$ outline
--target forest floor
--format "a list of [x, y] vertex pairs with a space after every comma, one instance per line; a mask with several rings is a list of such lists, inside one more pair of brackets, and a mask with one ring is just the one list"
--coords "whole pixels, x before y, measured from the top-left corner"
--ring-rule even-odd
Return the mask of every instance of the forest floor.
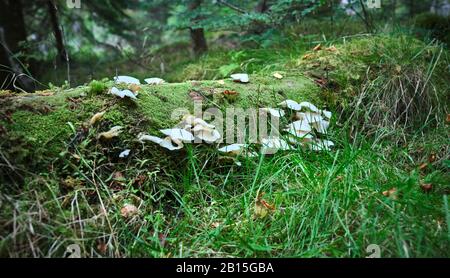
[[[448, 59], [447, 50], [436, 44], [427, 44], [408, 37], [375, 36], [355, 39], [349, 42], [318, 46], [307, 52], [290, 53], [273, 66], [265, 66], [250, 76], [250, 84], [239, 84], [226, 79], [138, 86], [138, 100], [119, 99], [107, 93], [114, 84], [109, 80], [96, 81], [73, 89], [56, 88], [31, 94], [0, 93], [0, 208], [0, 255], [15, 257], [62, 257], [68, 246], [75, 244], [81, 248], [82, 256], [93, 257], [366, 257], [379, 247], [381, 257], [449, 257], [450, 213], [448, 198], [450, 191], [448, 134], [450, 130], [448, 114], [448, 81], [445, 76]], [[327, 138], [335, 143], [333, 150], [317, 152], [302, 148], [254, 157], [227, 158], [217, 151], [217, 145], [186, 145], [182, 151], [167, 151], [151, 143], [143, 145], [135, 139], [141, 132], [159, 136], [158, 130], [172, 127], [177, 121], [171, 117], [173, 111], [182, 108], [193, 111], [193, 95], [202, 97], [207, 107], [216, 107], [222, 110], [231, 107], [253, 108], [274, 107], [283, 100], [309, 101], [333, 113]], [[234, 71], [232, 63], [221, 64], [215, 59], [205, 59], [189, 65], [182, 71], [186, 78], [205, 75], [203, 69], [213, 69], [206, 76], [212, 78], [225, 71]], [[123, 126], [125, 131], [112, 141], [97, 140], [98, 134], [116, 126]], [[103, 120], [92, 127], [88, 124], [93, 115], [104, 111]], [[237, 99], [230, 100], [224, 94], [225, 90], [238, 92]], [[117, 158], [123, 149], [132, 149], [128, 158]], [[280, 80], [272, 76], [275, 71], [283, 76]]]

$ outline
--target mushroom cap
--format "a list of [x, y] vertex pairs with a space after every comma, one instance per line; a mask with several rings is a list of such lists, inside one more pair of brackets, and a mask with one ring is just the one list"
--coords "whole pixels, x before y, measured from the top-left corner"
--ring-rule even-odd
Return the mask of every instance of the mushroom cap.
[[139, 85], [142, 83], [139, 80], [133, 77], [129, 76], [118, 76], [113, 78], [116, 84], [124, 83], [127, 84], [134, 84]]
[[300, 111], [302, 107], [301, 106], [300, 104], [299, 104], [295, 101], [289, 99], [277, 104], [280, 106], [285, 107], [292, 110], [296, 111]]
[[249, 81], [249, 76], [250, 75], [241, 73], [239, 74], [232, 74], [231, 77], [234, 81], [238, 81], [242, 83], [248, 83]]
[[166, 81], [160, 78], [148, 78], [144, 80], [147, 84], [152, 85], [158, 85], [166, 83], [164, 82]]
[[172, 129], [168, 129], [160, 130], [162, 133], [168, 136], [173, 139], [178, 140], [180, 140], [184, 142], [189, 142], [194, 140], [194, 137], [191, 132], [185, 130], [185, 129], [178, 128], [174, 128]]

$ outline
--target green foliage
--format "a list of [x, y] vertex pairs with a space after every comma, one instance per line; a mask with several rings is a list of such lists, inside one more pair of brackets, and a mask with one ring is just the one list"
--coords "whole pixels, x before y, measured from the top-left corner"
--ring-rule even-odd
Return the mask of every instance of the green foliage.
[[446, 17], [435, 14], [429, 13], [425, 13], [419, 15], [415, 17], [414, 21], [419, 30], [426, 34], [431, 36], [432, 38], [436, 38], [448, 45], [450, 44], [450, 17], [448, 16]]
[[107, 84], [105, 84], [105, 82], [94, 80], [89, 84], [90, 89], [89, 90], [90, 93], [96, 95], [96, 94], [100, 94], [106, 91], [108, 87], [107, 88]]

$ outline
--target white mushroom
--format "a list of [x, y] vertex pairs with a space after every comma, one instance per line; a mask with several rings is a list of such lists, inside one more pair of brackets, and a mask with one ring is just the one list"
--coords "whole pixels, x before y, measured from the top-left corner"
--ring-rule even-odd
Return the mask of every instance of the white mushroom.
[[309, 102], [302, 102], [299, 104], [301, 107], [302, 108], [306, 107], [307, 108], [311, 111], [316, 113], [320, 113], [320, 111], [316, 106]]
[[263, 154], [273, 154], [277, 152], [279, 150], [290, 150], [291, 146], [284, 140], [280, 138], [265, 138], [261, 140], [262, 145], [261, 152]]
[[295, 101], [291, 100], [288, 99], [278, 104], [280, 106], [296, 111], [300, 111], [302, 107], [300, 107], [302, 106]]
[[160, 78], [148, 78], [144, 80], [147, 84], [152, 85], [160, 85], [165, 83], [165, 80], [164, 80]]
[[238, 154], [243, 151], [243, 149], [248, 145], [242, 144], [231, 144], [233, 145], [226, 146], [219, 149], [217, 150], [220, 152], [227, 153], [231, 153]]
[[131, 151], [132, 150], [127, 149], [123, 151], [119, 154], [119, 158], [124, 158], [128, 157]]
[[233, 81], [244, 83], [249, 83], [249, 78], [248, 74], [234, 74], [232, 76], [231, 74], [231, 78], [233, 79]]
[[213, 129], [200, 125], [196, 125], [192, 130], [197, 138], [206, 142], [207, 143], [213, 143], [218, 141], [221, 137], [220, 133], [217, 130]]
[[118, 76], [113, 78], [116, 84], [124, 83], [127, 84], [134, 84], [139, 85], [141, 84], [139, 80], [133, 77], [127, 76]]
[[174, 146], [170, 137], [168, 137], [164, 139], [157, 137], [143, 134], [138, 137], [138, 140], [143, 143], [145, 142], [143, 141], [149, 141], [158, 144], [163, 147], [172, 151], [175, 150], [177, 150], [183, 148], [183, 144], [181, 142], [177, 142], [176, 145], [178, 146]]
[[301, 121], [305, 121], [309, 123], [310, 124], [322, 121], [323, 119], [323, 118], [319, 113], [309, 112], [297, 112], [296, 115], [296, 119]]
[[326, 134], [330, 123], [331, 122], [323, 120], [313, 123], [312, 125], [319, 133]]
[[175, 140], [180, 140], [183, 142], [190, 142], [194, 140], [194, 137], [191, 132], [187, 131], [184, 129], [179, 128], [175, 128], [173, 129], [168, 129], [160, 130], [162, 133], [166, 135]]
[[331, 119], [332, 115], [332, 112], [324, 110], [321, 111], [324, 116], [328, 119]]
[[131, 91], [129, 90], [119, 90], [118, 88], [114, 87], [110, 90], [110, 93], [121, 98], [128, 97], [133, 99], [137, 99], [136, 95]]
[[286, 114], [285, 113], [284, 111], [280, 109], [266, 108], [262, 108], [261, 110], [265, 112], [267, 112], [271, 114], [272, 116], [277, 117], [282, 117]]
[[319, 151], [326, 150], [328, 151], [332, 149], [330, 148], [334, 146], [334, 143], [331, 141], [327, 140], [316, 140], [309, 145], [310, 149], [314, 151]]

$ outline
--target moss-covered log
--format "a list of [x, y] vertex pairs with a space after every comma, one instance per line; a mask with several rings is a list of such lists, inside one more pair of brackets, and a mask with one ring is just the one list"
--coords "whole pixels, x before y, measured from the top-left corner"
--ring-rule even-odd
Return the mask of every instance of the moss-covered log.
[[[1, 92], [0, 127], [1, 137], [2, 169], [23, 166], [29, 171], [49, 166], [50, 162], [69, 149], [78, 146], [89, 133], [93, 139], [97, 134], [114, 126], [123, 126], [125, 131], [115, 140], [116, 144], [107, 146], [118, 150], [126, 145], [119, 142], [132, 142], [139, 133], [143, 132], [160, 136], [159, 129], [172, 127], [176, 123], [171, 117], [172, 111], [182, 108], [192, 111], [194, 102], [192, 96], [200, 96], [203, 100], [204, 108], [217, 107], [223, 110], [231, 106], [245, 108], [273, 107], [282, 100], [287, 99], [310, 101], [323, 106], [320, 100], [318, 87], [309, 79], [298, 75], [287, 76], [280, 80], [270, 77], [252, 76], [250, 84], [239, 84], [228, 80], [223, 83], [215, 81], [194, 81], [182, 83], [157, 85], [158, 86], [142, 85], [139, 90], [138, 100], [122, 99], [108, 93], [109, 89], [114, 85], [111, 81], [101, 82], [96, 81], [87, 86], [67, 90], [57, 89], [27, 95], [23, 94], [17, 95], [7, 92]], [[105, 113], [102, 123], [95, 128], [90, 128], [88, 122], [93, 115], [101, 111]], [[231, 101], [222, 94], [226, 89], [238, 92], [237, 100]]]

